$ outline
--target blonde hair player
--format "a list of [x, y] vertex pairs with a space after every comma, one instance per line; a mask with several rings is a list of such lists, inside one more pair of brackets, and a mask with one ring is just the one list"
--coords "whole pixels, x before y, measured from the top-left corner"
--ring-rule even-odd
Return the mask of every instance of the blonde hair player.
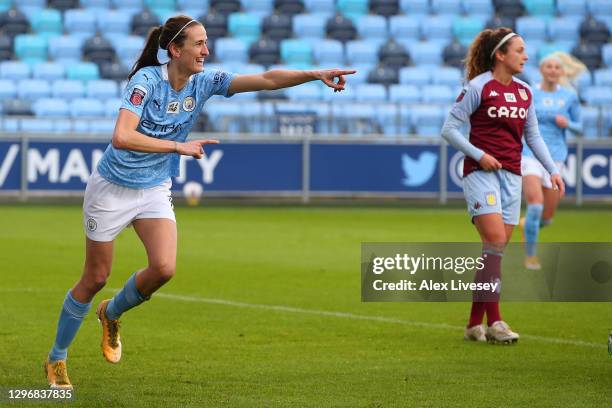
[[[568, 154], [568, 149], [566, 138], [568, 131], [576, 134], [582, 132], [580, 102], [576, 93], [572, 88], [561, 86], [562, 83], [569, 84], [572, 80], [565, 75], [564, 66], [560, 54], [556, 53], [544, 57], [540, 62], [540, 70], [543, 80], [533, 88], [534, 105], [536, 110], [540, 132], [558, 168], [562, 168]], [[560, 195], [558, 190], [553, 189], [549, 175], [528, 146], [524, 146], [521, 167], [523, 178], [523, 189], [527, 204], [526, 215], [521, 219], [520, 224], [523, 229], [526, 253], [524, 264], [527, 269], [536, 270], [542, 269], [537, 254], [537, 242], [540, 228], [547, 226], [551, 223], [559, 201]], [[577, 73], [573, 71], [572, 76]]]
[[[453, 146], [465, 154], [463, 174], [463, 187], [469, 213], [483, 244], [484, 267], [477, 271], [475, 280], [479, 282], [501, 281], [501, 266], [504, 249], [511, 237], [514, 226], [519, 223], [521, 195], [521, 154], [523, 137], [539, 161], [551, 175], [551, 184], [563, 194], [565, 188], [558, 169], [539, 133], [531, 88], [513, 76], [523, 71], [524, 64], [528, 60], [523, 39], [509, 28], [499, 28], [495, 30], [488, 29], [481, 32], [471, 44], [466, 60], [467, 82], [443, 125], [442, 136]], [[470, 318], [464, 333], [465, 340], [511, 343], [517, 342], [519, 337], [501, 317], [499, 305], [499, 292], [488, 295], [481, 292], [474, 292]], [[465, 138], [459, 130], [466, 121], [470, 124], [469, 140]], [[487, 329], [483, 325], [485, 312], [487, 316]]]
[[222, 71], [204, 71], [204, 62], [209, 53], [206, 30], [200, 22], [187, 16], [174, 16], [149, 33], [144, 49], [129, 75], [112, 140], [87, 184], [84, 201], [84, 227], [86, 235], [86, 260], [81, 278], [67, 294], [61, 311], [55, 341], [44, 365], [49, 385], [56, 388], [73, 388], [66, 371], [67, 351], [91, 305], [94, 295], [104, 287], [111, 270], [115, 237], [130, 223], [145, 247], [149, 264], [132, 275], [114, 298], [101, 301], [96, 313], [102, 325], [101, 349], [106, 360], [111, 363], [120, 362], [122, 349], [119, 331], [119, 318], [125, 312], [139, 305], [173, 277], [175, 273], [177, 249], [177, 231], [170, 190], [172, 176], [177, 176], [180, 155], [202, 158], [204, 145], [219, 143], [215, 140], [185, 140], [204, 104], [212, 95], [231, 96], [236, 93], [287, 88], [318, 79], [337, 92], [345, 88], [345, 76], [356, 71], [339, 69], [306, 71], [288, 70], [274, 70], [259, 74], [237, 75]]

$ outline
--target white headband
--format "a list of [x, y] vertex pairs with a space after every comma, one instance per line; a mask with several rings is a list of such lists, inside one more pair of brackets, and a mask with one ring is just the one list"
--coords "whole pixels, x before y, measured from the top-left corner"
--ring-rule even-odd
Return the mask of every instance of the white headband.
[[497, 50], [502, 46], [510, 39], [513, 37], [518, 35], [517, 33], [511, 32], [502, 38], [502, 39], [496, 46], [493, 50], [490, 55], [490, 57], [492, 60]]
[[[157, 58], [159, 62], [159, 63], [163, 64], [168, 63], [170, 59], [167, 54], [167, 49], [163, 49], [160, 44], [157, 54]], [[172, 38], [168, 43], [167, 48], [187, 26], [193, 22], [198, 22], [196, 21], [198, 20], [192, 19], [183, 26]]]

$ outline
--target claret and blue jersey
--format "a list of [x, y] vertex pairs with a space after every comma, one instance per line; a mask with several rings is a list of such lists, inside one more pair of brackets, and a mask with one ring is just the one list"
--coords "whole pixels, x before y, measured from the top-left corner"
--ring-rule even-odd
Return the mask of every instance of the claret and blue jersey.
[[[121, 109], [126, 109], [141, 117], [136, 130], [148, 136], [166, 140], [184, 142], [206, 101], [214, 95], [232, 96], [227, 92], [235, 75], [221, 71], [205, 71], [191, 76], [187, 84], [179, 92], [173, 89], [168, 79], [167, 65], [143, 67], [132, 77], [124, 91]], [[178, 176], [180, 156], [175, 153], [147, 153], [116, 149], [110, 143], [98, 165], [98, 171], [102, 177], [113, 183], [130, 188], [149, 188], [160, 184], [171, 177]]]
[[[581, 132], [580, 103], [578, 97], [575, 92], [570, 89], [560, 86], [553, 92], [544, 91], [538, 86], [533, 88], [534, 104], [539, 125], [540, 133], [546, 144], [554, 161], [557, 162], [564, 162], [568, 154], [568, 149], [566, 141], [566, 129], [561, 128], [556, 124], [555, 119], [558, 114], [567, 118], [569, 123], [568, 130], [575, 132]], [[523, 155], [533, 157], [533, 153], [526, 144], [523, 149]]]

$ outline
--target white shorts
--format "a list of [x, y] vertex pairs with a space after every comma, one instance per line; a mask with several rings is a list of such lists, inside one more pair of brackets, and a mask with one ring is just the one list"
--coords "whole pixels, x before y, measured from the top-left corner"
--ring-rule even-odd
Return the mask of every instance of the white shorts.
[[[544, 188], [552, 189], [552, 185], [549, 173], [544, 167], [536, 158], [529, 156], [522, 156], [521, 167], [521, 172], [523, 176], [531, 175], [539, 177]], [[557, 167], [561, 172], [563, 167], [563, 162], [556, 162]]]
[[122, 230], [130, 225], [134, 219], [160, 218], [170, 219], [176, 222], [170, 189], [172, 181], [168, 180], [161, 185], [146, 189], [135, 189], [121, 186], [110, 182], [103, 178], [95, 169], [88, 181], [85, 193], [83, 207], [83, 219], [85, 232], [88, 238], [94, 241], [106, 242], [113, 241]]

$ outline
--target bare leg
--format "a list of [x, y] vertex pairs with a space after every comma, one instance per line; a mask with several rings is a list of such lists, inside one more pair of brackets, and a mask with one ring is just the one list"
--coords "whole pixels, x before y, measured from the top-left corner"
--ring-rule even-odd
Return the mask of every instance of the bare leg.
[[104, 287], [111, 272], [113, 258], [114, 242], [100, 242], [91, 240], [86, 237], [86, 258], [83, 273], [80, 279], [72, 289], [72, 294], [75, 299], [82, 303], [87, 303], [91, 301], [95, 295]]

